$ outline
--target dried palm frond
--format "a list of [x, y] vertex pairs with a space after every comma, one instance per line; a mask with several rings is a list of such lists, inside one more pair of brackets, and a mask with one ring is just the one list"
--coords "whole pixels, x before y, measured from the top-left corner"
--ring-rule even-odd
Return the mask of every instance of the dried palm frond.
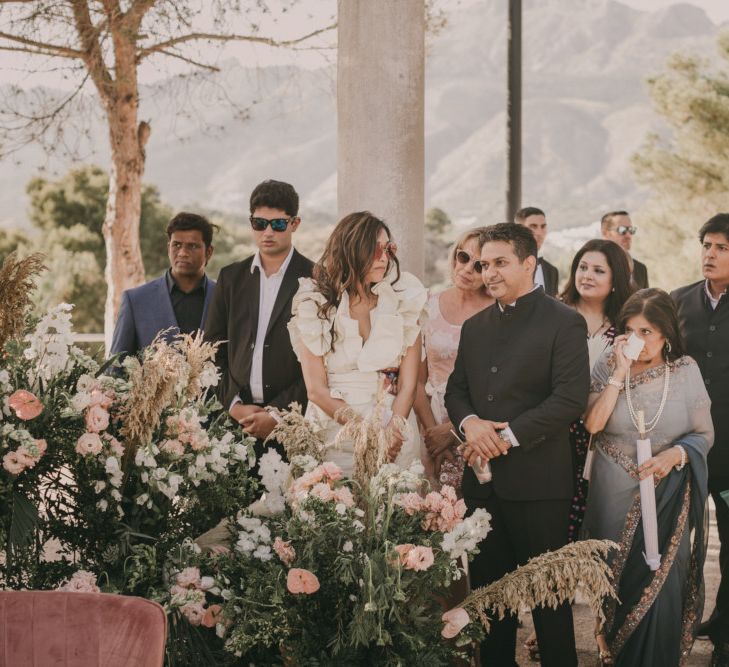
[[325, 445], [321, 437], [313, 430], [312, 425], [303, 415], [301, 405], [293, 401], [289, 406], [289, 410], [280, 410], [273, 408], [267, 408], [271, 412], [275, 412], [279, 421], [264, 442], [274, 441], [278, 442], [284, 447], [288, 459], [301, 455], [311, 456], [319, 463], [323, 462], [323, 457], [325, 449]]
[[202, 374], [206, 363], [210, 361], [214, 361], [219, 342], [214, 343], [204, 341], [202, 332], [198, 332], [194, 334], [183, 334], [178, 337], [175, 345], [184, 356], [189, 366], [189, 373], [186, 394], [188, 399], [195, 399], [199, 397], [201, 393], [200, 377]]
[[[478, 615], [487, 632], [490, 625], [487, 612], [502, 619], [507, 611], [516, 612], [525, 605], [531, 609], [541, 606], [554, 608], [563, 603], [573, 601], [578, 590], [584, 595], [595, 617], [603, 619], [602, 602], [606, 597], [617, 598], [611, 579], [611, 570], [606, 561], [608, 551], [619, 546], [608, 540], [586, 540], [571, 543], [553, 552], [547, 552], [531, 559], [527, 563], [490, 584], [475, 590], [459, 606]], [[485, 548], [489, 548], [487, 539]]]
[[123, 468], [125, 472], [134, 458], [138, 447], [151, 441], [154, 432], [159, 426], [162, 413], [174, 400], [177, 381], [183, 370], [184, 358], [179, 351], [165, 342], [160, 333], [145, 351], [142, 364], [135, 360], [126, 360], [125, 364], [129, 369], [129, 379], [131, 386], [128, 399], [121, 408], [120, 415], [123, 425], [120, 432], [125, 441]]
[[21, 335], [23, 331], [26, 312], [32, 303], [31, 294], [35, 287], [35, 279], [46, 268], [43, 263], [44, 256], [39, 253], [32, 254], [22, 260], [18, 260], [15, 251], [6, 257], [0, 269], [0, 351], [4, 348], [6, 342]]

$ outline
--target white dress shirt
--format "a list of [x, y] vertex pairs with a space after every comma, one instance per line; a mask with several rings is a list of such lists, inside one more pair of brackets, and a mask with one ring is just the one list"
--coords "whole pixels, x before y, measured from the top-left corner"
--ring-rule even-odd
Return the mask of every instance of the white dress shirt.
[[[294, 251], [293, 246], [277, 272], [267, 276], [260, 260], [260, 252], [256, 251], [251, 267], [251, 274], [258, 268], [260, 283], [258, 321], [257, 330], [251, 366], [251, 374], [249, 380], [253, 403], [263, 403], [264, 397], [263, 374], [263, 357], [265, 338], [275, 302], [285, 273], [290, 263]], [[238, 394], [231, 404], [231, 409], [237, 402], [242, 402]]]
[[705, 282], [704, 287], [705, 291], [710, 303], [712, 309], [716, 309], [722, 297], [726, 296], [726, 291], [720, 294], [718, 298], [715, 298], [712, 293], [709, 286], [709, 282], [708, 278]]
[[542, 265], [538, 261], [534, 276], [534, 281], [535, 285], [540, 286], [546, 290], [546, 287], [544, 277], [544, 273]]

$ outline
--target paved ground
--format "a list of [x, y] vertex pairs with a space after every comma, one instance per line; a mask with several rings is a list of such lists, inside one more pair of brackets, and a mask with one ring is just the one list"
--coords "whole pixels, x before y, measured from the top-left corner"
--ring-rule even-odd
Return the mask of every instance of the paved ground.
[[[597, 653], [594, 642], [594, 622], [587, 606], [583, 604], [575, 604], [573, 608], [578, 656], [580, 666], [592, 666], [598, 664]], [[711, 503], [711, 513], [710, 532], [707, 557], [705, 566], [706, 602], [704, 613], [704, 619], [708, 617], [712, 610], [720, 575], [718, 562], [719, 546], [715, 520], [713, 503]], [[692, 667], [704, 667], [709, 664], [712, 650], [712, 643], [706, 640], [698, 639], [694, 645], [690, 658], [686, 664]], [[530, 662], [527, 652], [523, 647], [523, 643], [532, 631], [533, 627], [530, 613], [522, 614], [523, 628], [519, 629], [517, 662], [523, 667], [538, 664]]]

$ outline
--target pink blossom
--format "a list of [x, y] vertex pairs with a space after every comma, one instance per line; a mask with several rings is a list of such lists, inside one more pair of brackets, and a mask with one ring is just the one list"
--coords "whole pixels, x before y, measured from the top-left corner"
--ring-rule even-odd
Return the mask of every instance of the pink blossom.
[[102, 441], [98, 433], [90, 433], [88, 432], [81, 435], [77, 441], [75, 449], [78, 454], [85, 455], [93, 454], [94, 455], [98, 454], [102, 451], [103, 445]]
[[79, 570], [73, 574], [69, 581], [59, 587], [59, 590], [74, 592], [90, 592], [97, 593], [101, 591], [96, 584], [97, 577], [91, 572], [83, 570]]
[[457, 494], [455, 490], [452, 486], [448, 485], [443, 485], [440, 490], [440, 493], [443, 498], [453, 504], [458, 500]]
[[441, 632], [442, 637], [449, 639], [453, 638], [458, 635], [463, 628], [470, 623], [470, 618], [466, 610], [460, 607], [457, 607], [445, 612], [442, 616], [442, 620], [445, 624]]
[[92, 405], [87, 410], [85, 414], [85, 421], [88, 431], [98, 433], [105, 430], [109, 425], [110, 417], [108, 411], [99, 405]]
[[170, 454], [174, 456], [182, 456], [184, 453], [184, 446], [179, 440], [175, 439], [167, 439], [161, 444], [160, 449], [164, 452]]
[[331, 461], [328, 461], [323, 463], [317, 468], [321, 470], [324, 477], [330, 481], [334, 482], [339, 480], [343, 478], [343, 472], [341, 468]]
[[349, 487], [341, 486], [334, 490], [334, 499], [335, 503], [341, 503], [348, 507], [352, 507], [354, 504], [354, 500], [353, 495]]
[[199, 451], [205, 449], [210, 445], [209, 440], [206, 434], [202, 432], [198, 432], [189, 434], [189, 443], [191, 448], [195, 451]]
[[417, 571], [424, 571], [430, 568], [434, 562], [434, 555], [431, 547], [421, 546], [415, 546], [407, 552], [406, 561], [404, 565], [406, 569], [411, 569]]
[[324, 483], [318, 483], [312, 488], [310, 492], [311, 496], [318, 498], [323, 501], [327, 502], [333, 500], [334, 496], [334, 492], [328, 484]]
[[437, 492], [434, 491], [427, 494], [423, 502], [423, 506], [427, 511], [436, 513], [440, 511], [445, 501], [445, 499]]
[[200, 625], [205, 617], [206, 611], [202, 602], [196, 602], [192, 603], [189, 603], [181, 607], [181, 612], [191, 625], [198, 626]]
[[119, 458], [123, 456], [124, 452], [124, 448], [122, 444], [114, 437], [110, 436], [108, 440], [108, 444], [112, 452]]
[[39, 457], [34, 456], [28, 449], [26, 445], [22, 444], [16, 452], [18, 457], [18, 461], [26, 468], [33, 468]]
[[110, 408], [113, 402], [113, 398], [114, 394], [112, 390], [105, 391], [97, 387], [95, 387], [90, 393], [90, 405], [94, 406], [98, 406], [106, 410]]
[[408, 515], [412, 516], [418, 512], [421, 511], [423, 500], [419, 494], [410, 492], [410, 493], [401, 494], [396, 497], [395, 502], [396, 504], [401, 506]]
[[40, 415], [44, 408], [40, 400], [33, 394], [25, 390], [18, 390], [9, 396], [8, 403], [9, 407], [13, 410], [18, 418], [24, 421], [30, 420]]
[[293, 594], [312, 594], [319, 590], [320, 583], [316, 575], [308, 570], [299, 568], [291, 568], [288, 573], [287, 580], [287, 590]]
[[184, 588], [199, 588], [201, 584], [201, 577], [199, 568], [195, 567], [187, 567], [176, 575], [176, 584]]
[[23, 461], [16, 451], [11, 451], [4, 455], [3, 460], [3, 468], [11, 474], [14, 475], [19, 475], [26, 467]]
[[44, 455], [47, 449], [47, 441], [44, 439], [35, 439], [35, 443], [38, 450], [37, 459]]
[[285, 541], [280, 537], [277, 536], [274, 541], [273, 548], [275, 552], [284, 564], [289, 565], [296, 559], [296, 553], [294, 548], [289, 541]]
[[410, 543], [403, 544], [397, 545], [393, 548], [398, 554], [401, 565], [405, 565], [407, 561], [408, 554], [414, 547], [414, 545]]

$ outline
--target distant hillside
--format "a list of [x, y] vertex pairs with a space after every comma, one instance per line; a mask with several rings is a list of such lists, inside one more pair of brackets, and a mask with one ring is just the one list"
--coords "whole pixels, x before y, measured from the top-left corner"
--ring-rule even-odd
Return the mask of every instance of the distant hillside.
[[[614, 0], [543, 0], [527, 3], [524, 19], [524, 202], [546, 208], [553, 229], [592, 223], [606, 208], [635, 207], [646, 197], [634, 183], [628, 160], [649, 129], [659, 127], [649, 105], [643, 80], [661, 69], [671, 51], [685, 50], [712, 55], [718, 28], [701, 9], [685, 3], [652, 13], [636, 11]], [[220, 74], [210, 76], [196, 105], [208, 130], [202, 128], [196, 112], [171, 120], [171, 111], [180, 101], [178, 79], [144, 91], [141, 117], [150, 120], [152, 128], [145, 179], [159, 186], [164, 199], [176, 207], [195, 205], [230, 211], [245, 210], [249, 191], [259, 181], [269, 176], [292, 181], [302, 195], [305, 213], [323, 223], [332, 221], [336, 213], [336, 130], [335, 69], [313, 71], [285, 68], [250, 69], [237, 62], [228, 62]], [[426, 94], [426, 170], [427, 206], [440, 206], [458, 221], [486, 223], [503, 219], [505, 178], [505, 52], [506, 2], [486, 0], [450, 13], [447, 27], [432, 42], [427, 65]], [[7, 225], [25, 225], [24, 185], [45, 159], [33, 146], [0, 165], [0, 223]], [[231, 107], [207, 102], [205, 87], [224, 89], [230, 97], [250, 106], [249, 119], [238, 122]], [[96, 120], [85, 160], [106, 164], [105, 132]], [[70, 165], [54, 161], [50, 167], [63, 171]], [[363, 99], [362, 104], [375, 104], [377, 99]]]

